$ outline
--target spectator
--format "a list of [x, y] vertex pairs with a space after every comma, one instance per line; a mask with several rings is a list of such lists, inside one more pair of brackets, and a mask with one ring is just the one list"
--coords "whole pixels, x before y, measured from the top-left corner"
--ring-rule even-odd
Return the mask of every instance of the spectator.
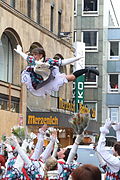
[[[109, 120], [108, 122], [107, 120], [104, 126], [100, 128], [100, 133], [101, 131], [100, 137], [98, 143], [97, 149], [99, 161], [102, 167], [106, 172], [106, 178], [104, 179], [109, 180], [119, 180], [120, 178], [120, 157], [119, 159], [120, 155], [120, 123], [113, 125], [111, 124], [113, 123]], [[105, 149], [106, 134], [110, 133], [109, 132], [109, 128], [112, 126], [113, 127], [116, 132], [117, 139], [117, 143], [115, 143], [114, 148], [114, 155], [113, 155]]]
[[90, 164], [86, 164], [84, 165], [83, 165], [75, 169], [71, 175], [72, 176], [72, 180], [101, 180], [101, 172], [98, 167], [94, 166]]

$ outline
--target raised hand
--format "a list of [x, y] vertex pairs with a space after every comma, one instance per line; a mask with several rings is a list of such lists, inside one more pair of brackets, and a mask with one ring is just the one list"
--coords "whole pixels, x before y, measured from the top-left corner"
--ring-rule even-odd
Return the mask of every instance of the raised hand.
[[19, 45], [18, 44], [16, 49], [13, 49], [26, 60], [28, 56], [28, 55], [23, 52], [22, 51], [22, 47]]
[[120, 131], [120, 123], [115, 123], [117, 124], [112, 124], [113, 129], [116, 131]]
[[14, 136], [10, 137], [8, 137], [6, 141], [8, 143], [12, 146], [17, 147], [15, 146], [19, 146], [19, 144], [16, 137]]
[[111, 129], [110, 128], [112, 124], [112, 121], [110, 119], [106, 119], [105, 125], [103, 126], [107, 129]]
[[19, 45], [17, 45], [17, 49], [13, 49], [18, 53], [22, 52], [22, 47]]
[[106, 119], [105, 125], [104, 126], [100, 128], [100, 132], [104, 134], [108, 134], [109, 132], [109, 130], [112, 124], [112, 121], [110, 119]]

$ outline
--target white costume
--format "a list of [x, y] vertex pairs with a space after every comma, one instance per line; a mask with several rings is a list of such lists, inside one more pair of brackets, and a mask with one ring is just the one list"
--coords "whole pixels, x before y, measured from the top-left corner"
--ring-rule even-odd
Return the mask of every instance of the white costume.
[[[17, 49], [14, 49], [17, 53], [21, 55], [28, 63], [28, 65], [24, 71], [22, 72], [21, 77], [21, 82], [25, 84], [27, 87], [27, 88], [33, 95], [38, 96], [43, 96], [47, 94], [51, 94], [52, 91], [58, 91], [61, 86], [63, 86], [64, 83], [68, 83], [68, 81], [66, 77], [66, 74], [62, 73], [59, 72], [59, 68], [60, 64], [62, 66], [69, 64], [78, 60], [81, 58], [81, 55], [78, 53], [77, 57], [62, 60], [58, 60], [58, 61], [57, 65], [53, 65], [53, 68], [51, 68], [50, 77], [46, 80], [44, 82], [43, 74], [46, 76], [46, 74], [50, 69], [49, 69], [51, 61], [52, 60], [55, 61], [52, 59], [46, 63], [45, 61], [44, 63], [39, 61], [32, 60], [32, 64], [31, 62], [30, 64], [31, 60], [30, 59], [28, 60], [27, 61], [28, 56], [24, 53], [23, 54], [22, 49], [20, 45], [17, 45]], [[39, 89], [35, 89], [30, 79], [35, 80], [35, 72], [36, 74], [38, 73], [37, 70], [39, 71], [40, 70], [42, 74], [41, 75], [41, 81], [40, 79], [41, 86]], [[42, 72], [41, 68], [44, 66], [45, 71], [43, 72]], [[32, 74], [32, 79], [31, 76], [31, 72]], [[39, 74], [38, 77], [40, 74], [39, 72]], [[39, 76], [38, 78], [40, 78]]]
[[[100, 128], [100, 133], [101, 131], [100, 137], [99, 139], [97, 148], [99, 159], [101, 166], [103, 166], [105, 167], [106, 164], [106, 180], [115, 180], [120, 179], [120, 157], [116, 157], [109, 152], [105, 149], [106, 140], [105, 135], [109, 133], [109, 128], [110, 128], [112, 123], [110, 122], [112, 121], [107, 121], [104, 126]], [[120, 141], [120, 124], [116, 125], [113, 125], [113, 127], [116, 131], [117, 139], [117, 141]], [[101, 158], [102, 156], [102, 160]]]

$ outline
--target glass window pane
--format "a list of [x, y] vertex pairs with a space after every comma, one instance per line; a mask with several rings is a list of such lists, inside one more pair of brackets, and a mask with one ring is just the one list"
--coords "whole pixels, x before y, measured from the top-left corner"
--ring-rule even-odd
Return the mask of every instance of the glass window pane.
[[96, 82], [96, 75], [92, 73], [86, 73], [85, 76], [85, 82]]
[[110, 114], [109, 114], [111, 121], [116, 122], [118, 122], [118, 110], [120, 109], [116, 108], [109, 108], [110, 112], [109, 110]]
[[96, 118], [96, 103], [92, 102], [86, 102], [83, 104], [87, 106], [86, 107], [90, 110], [90, 119], [92, 120], [96, 120], [97, 116]]
[[60, 11], [58, 13], [58, 37], [60, 35], [61, 29], [61, 17], [62, 15]]
[[51, 11], [50, 24], [50, 31], [54, 32], [53, 31], [53, 22], [54, 12], [54, 8], [55, 7], [51, 6]]
[[10, 7], [11, 5], [14, 9], [15, 7], [15, 0], [10, 0]]
[[97, 1], [99, 0], [84, 0], [84, 11], [97, 11]]
[[97, 32], [95, 31], [84, 31], [83, 34], [83, 41], [85, 44], [85, 46], [97, 46]]
[[110, 74], [110, 78], [109, 78], [110, 80], [109, 84], [110, 82], [110, 88], [113, 89], [118, 89], [118, 74]]
[[5, 82], [10, 82], [10, 83], [12, 82], [13, 72], [12, 74], [13, 70], [13, 52], [11, 44], [9, 39], [8, 36], [7, 37], [4, 33], [1, 38], [0, 45], [0, 73], [1, 71], [0, 76], [0, 80], [7, 81]]
[[37, 13], [37, 23], [40, 24], [40, 14], [41, 4], [41, 0], [37, 0], [37, 7], [36, 5]]
[[119, 42], [110, 42], [110, 56], [118, 56], [119, 54]]
[[31, 0], [27, 0], [27, 13], [28, 17], [32, 18], [31, 17]]

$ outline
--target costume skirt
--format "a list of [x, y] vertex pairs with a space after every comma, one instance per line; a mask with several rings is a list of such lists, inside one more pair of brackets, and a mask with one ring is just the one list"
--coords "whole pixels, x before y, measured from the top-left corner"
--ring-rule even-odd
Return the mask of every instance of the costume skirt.
[[40, 88], [36, 90], [33, 88], [30, 75], [30, 74], [31, 73], [26, 70], [23, 71], [21, 75], [21, 82], [25, 84], [27, 88], [33, 95], [38, 96], [45, 96], [47, 94], [51, 94], [52, 91], [58, 91], [60, 87], [64, 85], [64, 83], [68, 83], [68, 80], [66, 78], [66, 74], [62, 73], [59, 72], [59, 67], [54, 67], [52, 71], [52, 75], [54, 76], [54, 79], [52, 79], [46, 83]]

